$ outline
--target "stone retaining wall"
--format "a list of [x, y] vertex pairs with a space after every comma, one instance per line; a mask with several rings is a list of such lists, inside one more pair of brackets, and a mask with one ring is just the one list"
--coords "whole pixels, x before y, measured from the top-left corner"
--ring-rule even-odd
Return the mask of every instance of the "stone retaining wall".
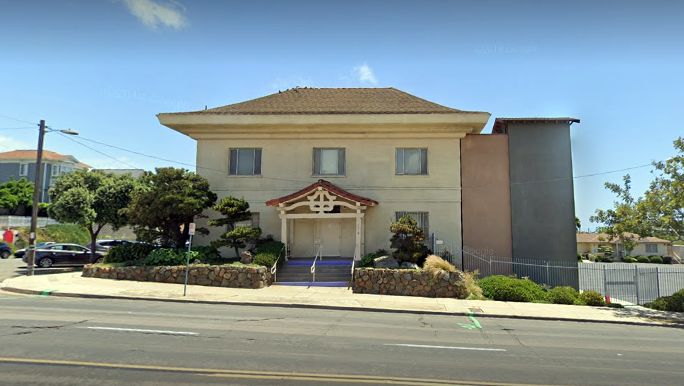
[[357, 293], [411, 296], [465, 298], [469, 295], [464, 282], [463, 272], [429, 271], [414, 269], [383, 269], [359, 268], [355, 270], [353, 281], [353, 292]]
[[[188, 274], [188, 284], [209, 286], [243, 288], [262, 288], [268, 286], [272, 283], [272, 276], [269, 270], [265, 267], [222, 265], [218, 266], [200, 265], [191, 265]], [[94, 265], [86, 265], [83, 270], [82, 277], [88, 277], [119, 280], [148, 281], [184, 284], [185, 272], [185, 266], [142, 266], [120, 267], [105, 267]]]

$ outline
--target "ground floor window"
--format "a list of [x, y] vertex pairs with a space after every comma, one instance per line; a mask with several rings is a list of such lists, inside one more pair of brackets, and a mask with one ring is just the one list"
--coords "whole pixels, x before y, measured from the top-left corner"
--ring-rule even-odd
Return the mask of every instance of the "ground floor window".
[[235, 226], [246, 226], [255, 228], [260, 226], [259, 225], [260, 217], [258, 212], [251, 212], [251, 217], [250, 219], [238, 222], [235, 223]]
[[648, 243], [645, 245], [645, 249], [647, 253], [658, 253], [658, 248], [657, 244], [653, 243]]
[[414, 219], [417, 223], [417, 224], [423, 231], [427, 240], [430, 236], [429, 229], [429, 212], [407, 211], [400, 211], [395, 213], [396, 219], [397, 220], [406, 215], [407, 215]]

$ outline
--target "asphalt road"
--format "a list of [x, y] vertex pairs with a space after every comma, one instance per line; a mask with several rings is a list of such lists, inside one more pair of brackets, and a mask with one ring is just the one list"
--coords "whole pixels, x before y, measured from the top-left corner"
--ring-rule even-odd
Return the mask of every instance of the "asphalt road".
[[684, 376], [681, 360], [684, 355], [684, 331], [675, 328], [462, 317], [264, 307], [191, 304], [141, 301], [107, 300], [26, 296], [0, 292], [0, 384], [97, 385], [131, 384], [142, 385], [180, 384], [354, 384], [438, 384], [428, 378], [463, 384], [485, 383], [605, 385], [680, 384]]

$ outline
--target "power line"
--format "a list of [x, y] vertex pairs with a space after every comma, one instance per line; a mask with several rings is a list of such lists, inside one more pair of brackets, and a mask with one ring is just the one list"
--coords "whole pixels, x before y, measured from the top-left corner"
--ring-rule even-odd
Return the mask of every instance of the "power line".
[[93, 148], [81, 142], [76, 140], [65, 134], [58, 132], [59, 135], [72, 141], [97, 153], [102, 155], [127, 166], [134, 169], [139, 169], [139, 168], [133, 165], [128, 163], [108, 154]]
[[14, 130], [20, 130], [35, 129], [35, 127], [3, 127], [5, 128], [0, 128], [0, 130], [5, 130], [9, 131]]
[[25, 123], [33, 125], [37, 125], [37, 123], [36, 122], [32, 122], [9, 116], [0, 114], [0, 117], [6, 118], [12, 120], [19, 122]]

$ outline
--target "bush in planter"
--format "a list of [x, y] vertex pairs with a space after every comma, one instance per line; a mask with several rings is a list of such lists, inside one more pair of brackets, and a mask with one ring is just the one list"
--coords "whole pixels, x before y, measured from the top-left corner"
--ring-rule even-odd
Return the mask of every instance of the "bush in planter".
[[584, 304], [591, 306], [605, 306], [605, 300], [602, 294], [591, 290], [581, 292], [580, 297], [580, 301]]
[[205, 264], [220, 264], [224, 262], [219, 251], [211, 245], [205, 246], [193, 246], [190, 251], [197, 252], [197, 259]]
[[[143, 260], [143, 264], [149, 266], [174, 266], [185, 265], [187, 257], [186, 258], [187, 251], [168, 248], [161, 248], [153, 251]], [[189, 260], [191, 263], [198, 259], [199, 253], [195, 251], [190, 252]]]
[[655, 256], [649, 256], [649, 262], [655, 264], [663, 264], [663, 259], [661, 256], [657, 256], [653, 255]]
[[272, 253], [265, 253], [261, 252], [263, 253], [257, 253], [253, 258], [252, 263], [255, 264], [267, 267], [269, 268], [273, 266], [277, 260], [278, 256]]
[[597, 262], [612, 263], [613, 261], [613, 259], [609, 256], [602, 256], [600, 255], [596, 257], [595, 261]]
[[637, 262], [642, 263], [649, 263], [650, 261], [648, 257], [644, 256], [636, 256], [636, 258]]
[[374, 265], [374, 260], [377, 256], [373, 253], [368, 253], [362, 257], [359, 263], [360, 268], [361, 267], [372, 268]]
[[498, 275], [492, 275], [479, 280], [479, 284], [485, 297], [496, 300], [504, 301], [527, 302], [542, 302], [546, 301], [546, 294], [542, 287], [528, 279], [520, 279], [513, 277]]
[[435, 255], [429, 255], [426, 259], [422, 267], [427, 270], [444, 270], [448, 272], [456, 272], [457, 268], [453, 265], [440, 257]]
[[634, 263], [638, 261], [633, 257], [627, 256], [622, 259], [623, 262], [628, 263]]
[[279, 257], [283, 249], [284, 245], [282, 242], [269, 239], [265, 240], [260, 240], [257, 244], [255, 251], [257, 254], [262, 253], [269, 253]]
[[147, 257], [155, 248], [152, 244], [142, 243], [128, 243], [110, 248], [105, 257], [104, 262], [109, 263], [123, 263], [131, 261], [141, 260]]
[[559, 286], [555, 287], [548, 291], [547, 296], [548, 301], [555, 304], [570, 304], [570, 305], [578, 303], [579, 298], [580, 294], [574, 288], [567, 286]]

